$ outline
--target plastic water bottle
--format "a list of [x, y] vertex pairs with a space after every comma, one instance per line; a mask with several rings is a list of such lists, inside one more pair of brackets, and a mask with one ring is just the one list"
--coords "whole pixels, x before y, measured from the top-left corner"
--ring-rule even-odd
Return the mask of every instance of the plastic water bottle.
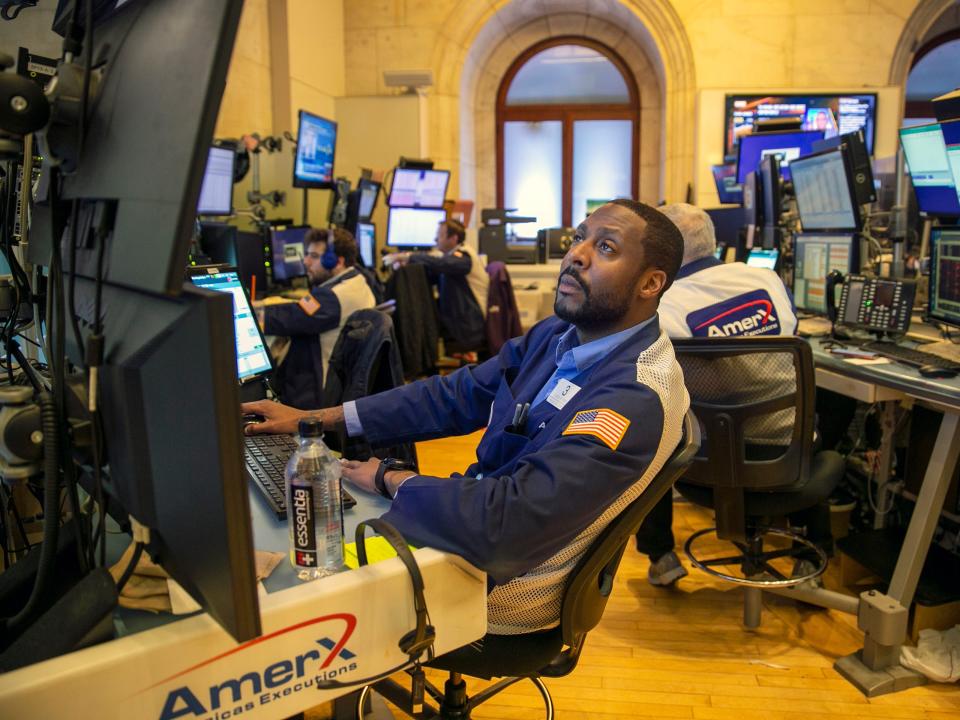
[[322, 421], [317, 417], [308, 417], [299, 422], [299, 448], [293, 453], [286, 467], [286, 487], [290, 550], [290, 560], [300, 580], [307, 581], [333, 574], [343, 569], [344, 547], [340, 482], [342, 466], [322, 440]]

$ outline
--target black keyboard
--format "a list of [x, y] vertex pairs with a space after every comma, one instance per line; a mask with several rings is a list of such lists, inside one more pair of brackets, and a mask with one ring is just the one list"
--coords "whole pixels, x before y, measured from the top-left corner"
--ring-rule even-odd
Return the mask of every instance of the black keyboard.
[[[285, 489], [285, 470], [288, 460], [298, 446], [294, 438], [287, 435], [258, 435], [245, 437], [245, 465], [247, 474], [262, 493], [279, 520], [285, 520], [287, 516]], [[356, 506], [356, 500], [345, 490], [341, 486], [341, 500], [344, 510]]]
[[870, 351], [882, 356], [914, 366], [931, 365], [940, 368], [960, 372], [960, 364], [933, 354], [902, 346], [894, 343], [879, 341], [872, 341], [860, 345], [862, 349]]

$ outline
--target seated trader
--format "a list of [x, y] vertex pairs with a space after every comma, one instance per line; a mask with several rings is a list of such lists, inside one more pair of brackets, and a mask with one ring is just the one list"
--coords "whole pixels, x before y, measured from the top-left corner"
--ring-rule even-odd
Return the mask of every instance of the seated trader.
[[[765, 335], [793, 335], [798, 327], [791, 299], [780, 277], [770, 269], [751, 267], [739, 262], [725, 264], [715, 258], [716, 240], [712, 220], [703, 210], [685, 203], [663, 206], [660, 210], [678, 226], [684, 239], [683, 264], [672, 287], [663, 297], [659, 311], [662, 329], [672, 338]], [[638, 550], [648, 555], [651, 562], [648, 578], [652, 585], [668, 586], [688, 573], [674, 553], [672, 496], [666, 495], [643, 521], [636, 537]], [[785, 385], [793, 382], [793, 369], [778, 372], [765, 366], [752, 373], [737, 358], [718, 362], [730, 364], [729, 372], [720, 374], [730, 379], [730, 387], [701, 389], [687, 384], [692, 397], [706, 399], [717, 392], [730, 399], [754, 400], [778, 395]], [[752, 430], [749, 441], [751, 446], [788, 446], [794, 423], [793, 410], [788, 410], [773, 416], [774, 421]], [[806, 526], [810, 540], [830, 546], [829, 515], [816, 509], [790, 515], [792, 524]]]
[[[617, 200], [603, 206], [583, 221], [562, 263], [555, 303], [556, 315], [536, 324], [526, 335], [507, 341], [497, 357], [443, 377], [436, 376], [321, 412], [325, 427], [345, 426], [351, 436], [363, 433], [374, 446], [465, 434], [486, 426], [474, 465], [448, 479], [400, 471], [383, 472], [379, 489], [393, 500], [385, 516], [410, 542], [458, 554], [489, 574], [492, 589], [488, 599], [489, 632], [498, 635], [525, 633], [557, 626], [564, 580], [593, 539], [626, 505], [640, 494], [679, 443], [689, 401], [670, 342], [658, 325], [657, 307], [661, 293], [670, 285], [682, 259], [682, 239], [675, 226], [654, 208], [629, 200]], [[299, 418], [310, 414], [265, 401], [243, 404], [244, 412], [262, 414], [267, 421], [247, 427], [247, 432], [295, 432]], [[365, 489], [374, 490], [380, 460], [343, 462], [345, 478]]]
[[436, 239], [437, 248], [444, 254], [438, 256], [425, 252], [408, 252], [397, 254], [394, 259], [400, 263], [416, 263], [424, 265], [431, 279], [437, 282], [439, 293], [438, 305], [443, 338], [447, 354], [476, 352], [485, 346], [485, 320], [489, 279], [485, 269], [472, 249], [465, 244], [465, 228], [460, 222], [452, 219], [438, 224]]
[[[340, 332], [348, 317], [356, 310], [372, 308], [377, 304], [367, 282], [355, 267], [358, 252], [356, 242], [349, 231], [338, 228], [329, 230], [312, 229], [306, 234], [304, 264], [311, 289], [299, 302], [269, 305], [264, 308], [263, 329], [267, 335], [290, 337], [290, 347], [277, 370], [276, 387], [282, 401], [298, 408], [316, 407], [322, 403], [324, 381], [329, 359]], [[333, 242], [328, 241], [332, 232]]]

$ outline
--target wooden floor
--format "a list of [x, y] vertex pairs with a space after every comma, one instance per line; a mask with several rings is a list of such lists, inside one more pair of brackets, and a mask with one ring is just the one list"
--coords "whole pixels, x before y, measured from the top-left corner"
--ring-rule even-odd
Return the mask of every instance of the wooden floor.
[[[860, 638], [854, 619], [839, 612], [810, 608], [773, 597], [765, 599], [762, 626], [756, 631], [747, 631], [741, 626], [742, 596], [738, 588], [712, 580], [695, 569], [672, 590], [655, 589], [645, 580], [649, 561], [632, 547], [627, 549], [617, 577], [615, 589], [599, 627], [590, 634], [578, 667], [569, 677], [547, 680], [559, 718], [689, 718], [720, 720], [811, 720], [847, 718], [900, 718], [914, 720], [958, 720], [960, 716], [960, 686], [935, 684], [869, 700], [841, 678], [832, 668], [834, 660], [859, 648]], [[473, 459], [479, 434], [421, 444], [418, 449], [423, 472], [442, 475], [465, 469]], [[543, 718], [543, 705], [531, 683], [524, 682], [507, 690], [473, 714], [478, 718]], [[680, 543], [695, 529], [713, 525], [708, 513], [679, 501], [676, 506], [674, 531]], [[470, 679], [469, 688], [481, 688], [485, 683]], [[442, 683], [441, 674], [430, 678]]]

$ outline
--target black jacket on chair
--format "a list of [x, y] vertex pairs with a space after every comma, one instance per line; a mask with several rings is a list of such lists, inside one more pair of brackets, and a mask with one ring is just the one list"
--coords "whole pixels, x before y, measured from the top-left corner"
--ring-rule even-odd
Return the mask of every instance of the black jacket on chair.
[[[404, 381], [403, 370], [397, 340], [390, 316], [378, 310], [366, 309], [351, 313], [341, 331], [331, 356], [324, 391], [323, 407], [332, 407], [402, 385]], [[374, 455], [381, 458], [392, 457], [416, 463], [415, 447], [412, 443], [373, 449], [364, 438], [346, 438], [343, 434], [335, 439], [328, 434], [327, 439], [332, 448], [341, 450], [344, 456], [351, 459], [365, 460]]]
[[437, 282], [438, 292], [439, 319], [447, 352], [475, 352], [485, 348], [485, 333], [484, 316], [467, 278], [474, 260], [470, 255], [464, 252], [454, 251], [441, 256], [437, 256], [422, 252], [413, 253], [409, 263], [422, 265], [427, 269], [429, 280]]
[[393, 317], [405, 377], [410, 378], [434, 372], [437, 364], [439, 335], [436, 306], [424, 266], [412, 264], [401, 267], [394, 272], [387, 285], [387, 297], [396, 300], [396, 310]]

